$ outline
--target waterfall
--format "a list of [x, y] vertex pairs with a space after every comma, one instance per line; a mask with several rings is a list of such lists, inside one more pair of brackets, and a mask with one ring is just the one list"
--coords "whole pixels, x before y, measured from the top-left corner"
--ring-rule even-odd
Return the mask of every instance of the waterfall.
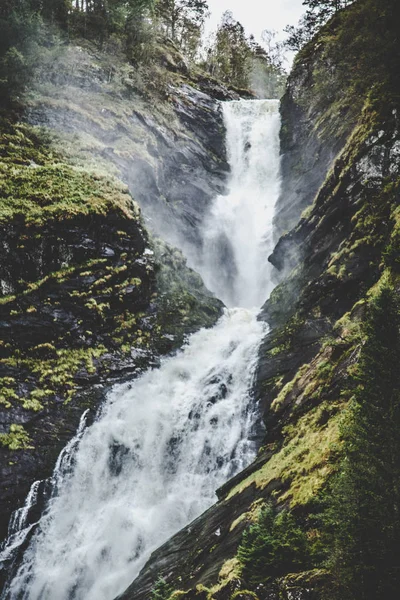
[[[170, 537], [215, 502], [215, 490], [254, 459], [256, 450], [253, 438], [258, 415], [250, 391], [256, 365], [259, 345], [265, 332], [265, 326], [257, 320], [257, 310], [270, 290], [266, 257], [271, 249], [272, 214], [279, 187], [279, 117], [276, 101], [241, 101], [224, 104], [229, 159], [232, 171], [228, 195], [217, 198], [204, 223], [204, 251], [199, 270], [209, 286], [229, 307], [214, 328], [195, 333], [177, 355], [163, 359], [159, 368], [150, 370], [132, 382], [114, 387], [93, 424], [86, 428], [82, 425], [67, 454], [68, 460], [59, 460], [53, 478], [56, 483], [51, 499], [31, 538], [18, 571], [3, 593], [2, 600], [112, 600], [125, 589], [137, 575], [152, 552]], [[19, 536], [15, 531], [2, 553], [4, 557]], [[18, 517], [22, 527], [24, 511]]]
[[204, 250], [202, 263], [198, 267], [208, 288], [213, 290], [227, 306], [239, 306], [249, 308], [260, 307], [272, 290], [268, 257], [273, 248], [272, 231], [271, 225], [280, 185], [279, 135], [280, 123], [278, 100], [243, 100], [223, 104], [227, 136], [226, 143], [231, 172], [228, 194], [217, 198], [203, 227]]

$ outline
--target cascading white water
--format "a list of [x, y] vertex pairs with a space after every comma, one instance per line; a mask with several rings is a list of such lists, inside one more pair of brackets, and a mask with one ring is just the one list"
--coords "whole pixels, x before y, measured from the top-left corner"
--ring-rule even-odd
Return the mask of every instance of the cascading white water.
[[39, 531], [25, 556], [24, 562], [11, 587], [11, 598], [25, 598], [41, 600], [66, 600], [70, 598], [89, 600], [109, 600], [124, 590], [137, 573], [152, 550], [213, 503], [216, 488], [245, 465], [253, 456], [254, 449], [248, 439], [255, 418], [249, 407], [248, 391], [263, 326], [246, 311], [231, 309], [212, 330], [203, 330], [194, 335], [182, 353], [164, 361], [160, 369], [150, 371], [133, 383], [115, 388], [96, 423], [86, 430], [77, 452], [73, 471], [59, 487], [59, 495], [53, 499], [47, 515], [42, 518]]
[[217, 198], [203, 227], [204, 248], [203, 261], [198, 267], [208, 288], [213, 290], [228, 306], [239, 306], [249, 308], [259, 308], [272, 290], [268, 257], [272, 250], [272, 220], [280, 186], [279, 134], [280, 120], [277, 100], [243, 100], [223, 104], [227, 136], [227, 150], [231, 171], [228, 194]]
[[[114, 387], [93, 426], [79, 431], [72, 460], [68, 459], [68, 469], [60, 459], [55, 476], [56, 490], [25, 553], [17, 574], [1, 597], [13, 600], [113, 600], [136, 576], [151, 552], [215, 501], [215, 490], [254, 459], [255, 448], [250, 438], [258, 415], [249, 395], [259, 346], [265, 326], [257, 320], [257, 309], [230, 308], [214, 328], [193, 334], [184, 349], [175, 356], [163, 360], [159, 369], [149, 371], [131, 383]], [[272, 213], [279, 185], [279, 119], [276, 101], [241, 101], [224, 106], [232, 174], [230, 195], [217, 199], [205, 224], [205, 253], [200, 270], [211, 288], [230, 305], [260, 306], [269, 291], [266, 256], [271, 248]], [[230, 258], [226, 277], [222, 257], [229, 254]], [[9, 543], [15, 545], [18, 534]]]

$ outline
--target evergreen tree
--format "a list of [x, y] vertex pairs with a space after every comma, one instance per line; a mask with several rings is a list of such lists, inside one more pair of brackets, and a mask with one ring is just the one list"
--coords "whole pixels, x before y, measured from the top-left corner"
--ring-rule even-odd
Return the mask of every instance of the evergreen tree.
[[164, 578], [160, 577], [155, 584], [152, 590], [151, 595], [151, 600], [168, 600], [171, 595], [174, 589], [166, 582]]
[[72, 4], [71, 0], [42, 0], [39, 7], [42, 17], [48, 22], [59, 26], [64, 29], [68, 29], [69, 19], [69, 14], [72, 9]]
[[280, 98], [284, 91], [286, 78], [286, 74], [282, 67], [283, 60], [281, 45], [273, 42], [275, 36], [274, 32], [264, 31], [262, 38], [267, 47], [267, 50], [255, 41], [254, 36], [250, 35], [249, 42], [250, 52], [247, 61], [247, 68], [249, 75], [251, 89], [261, 98]]
[[130, 0], [125, 4], [124, 21], [124, 25], [125, 43], [128, 59], [134, 63], [139, 63], [151, 58], [152, 46], [155, 35], [152, 19], [155, 4], [155, 0]]
[[43, 23], [40, 12], [33, 9], [33, 3], [29, 0], [21, 0], [19, 3], [7, 2], [0, 7], [0, 104], [5, 105], [17, 99], [29, 81], [33, 71], [37, 45], [43, 40]]
[[234, 19], [231, 11], [226, 11], [223, 15], [221, 22], [216, 33], [214, 42], [208, 51], [207, 66], [210, 72], [225, 82], [242, 88], [249, 87], [250, 84], [248, 60], [251, 55], [251, 49], [249, 43], [246, 38], [244, 28], [239, 22]]
[[252, 584], [266, 583], [286, 573], [298, 571], [304, 568], [308, 560], [308, 551], [306, 535], [297, 524], [292, 514], [285, 510], [279, 513], [270, 504], [260, 514], [256, 523], [244, 532], [242, 542], [238, 549], [238, 558], [242, 568], [242, 573], [246, 581]]
[[278, 32], [274, 30], [269, 30], [267, 29], [262, 32], [261, 37], [263, 46], [268, 57], [272, 65], [278, 69], [282, 69], [283, 68], [285, 49], [285, 43], [277, 41]]
[[330, 562], [337, 585], [337, 597], [341, 599], [364, 600], [394, 600], [398, 598], [400, 585], [400, 564], [398, 559], [400, 544], [400, 323], [398, 302], [392, 289], [386, 284], [371, 303], [365, 330], [365, 342], [362, 349], [357, 377], [358, 384], [344, 436], [345, 458], [334, 486], [328, 520], [333, 530], [334, 545]]

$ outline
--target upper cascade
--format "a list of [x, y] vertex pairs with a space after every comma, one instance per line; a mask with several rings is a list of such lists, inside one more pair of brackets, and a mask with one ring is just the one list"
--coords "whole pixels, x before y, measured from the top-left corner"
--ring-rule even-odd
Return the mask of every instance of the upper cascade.
[[280, 171], [279, 140], [280, 120], [278, 100], [242, 100], [222, 103], [227, 135], [227, 151], [231, 172], [228, 194], [218, 196], [204, 222], [203, 229], [203, 252], [201, 264], [196, 266], [208, 287], [229, 307], [259, 308], [272, 290], [268, 257], [273, 248], [272, 223], [275, 205], [280, 192]]

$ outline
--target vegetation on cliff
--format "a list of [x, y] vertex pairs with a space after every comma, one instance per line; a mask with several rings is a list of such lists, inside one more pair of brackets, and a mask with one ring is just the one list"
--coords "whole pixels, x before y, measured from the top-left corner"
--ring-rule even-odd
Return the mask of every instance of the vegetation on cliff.
[[[301, 366], [292, 379], [279, 369], [263, 385], [271, 401], [267, 427], [282, 453], [272, 448], [273, 454], [261, 469], [250, 476], [247, 481], [270, 483], [273, 479], [264, 476], [275, 462], [281, 467], [280, 481], [292, 481], [296, 471], [301, 473], [298, 489], [291, 484], [288, 496], [284, 486], [273, 494], [278, 503], [288, 499], [294, 509], [299, 503], [309, 508], [307, 535], [314, 546], [312, 567], [327, 570], [325, 582], [317, 583], [318, 597], [358, 598], [395, 597], [399, 579], [392, 561], [394, 545], [398, 544], [397, 496], [399, 460], [397, 415], [400, 408], [398, 372], [400, 315], [398, 301], [397, 235], [398, 185], [397, 145], [398, 79], [395, 3], [355, 2], [323, 28], [318, 38], [298, 55], [294, 69], [300, 71], [306, 63], [313, 66], [300, 100], [306, 110], [311, 105], [320, 118], [315, 124], [326, 139], [335, 134], [334, 127], [341, 115], [356, 125], [311, 208], [281, 246], [281, 253], [295, 269], [273, 293], [267, 307], [269, 317], [277, 326], [268, 347], [268, 355], [277, 362], [286, 356], [293, 365], [296, 348], [310, 326], [322, 325], [318, 352], [308, 350], [314, 358]], [[299, 435], [303, 451], [288, 459], [288, 434], [290, 430], [297, 436], [301, 422], [317, 410], [321, 415]], [[314, 441], [318, 431], [328, 442], [326, 455]], [[307, 460], [315, 451], [321, 458], [319, 465], [308, 470]], [[324, 223], [334, 234], [321, 245]], [[314, 480], [308, 495], [300, 495], [309, 476]], [[346, 213], [351, 220], [351, 229], [343, 226]], [[301, 289], [300, 299], [293, 305], [293, 290], [297, 295]], [[340, 210], [335, 218], [333, 201]], [[334, 251], [335, 238], [341, 241]], [[246, 487], [246, 479], [239, 486]]]
[[297, 524], [292, 514], [284, 509], [278, 514], [272, 505], [267, 505], [260, 512], [255, 523], [244, 532], [242, 542], [238, 549], [238, 560], [241, 566], [241, 574], [246, 581], [253, 585], [264, 584], [289, 572], [303, 571], [308, 561], [308, 545], [307, 538], [304, 532]]
[[398, 513], [400, 486], [400, 454], [399, 439], [400, 417], [400, 376], [398, 367], [400, 352], [400, 310], [397, 293], [390, 284], [385, 281], [371, 300], [366, 318], [360, 358], [354, 369], [353, 376], [357, 385], [349, 406], [342, 433], [343, 445], [343, 457], [339, 470], [332, 483], [328, 514], [328, 521], [333, 539], [332, 550], [328, 554], [338, 598], [395, 598], [399, 588], [399, 573], [396, 554], [400, 541], [400, 522]]
[[355, 0], [304, 0], [302, 4], [308, 8], [302, 17], [297, 27], [293, 26], [287, 26], [285, 30], [288, 35], [285, 45], [292, 50], [298, 51], [317, 34], [321, 27], [329, 20], [331, 16], [337, 13], [344, 8], [351, 4]]
[[[220, 491], [221, 500], [203, 528], [198, 522], [182, 557], [166, 567], [153, 588], [152, 598], [260, 599], [268, 595], [286, 598], [310, 590], [319, 597], [352, 600], [396, 597], [399, 581], [396, 553], [400, 540], [399, 500], [400, 476], [398, 431], [400, 424], [399, 372], [400, 346], [399, 271], [400, 259], [399, 166], [398, 9], [394, 0], [358, 0], [342, 11], [342, 3], [307, 2], [324, 22], [333, 5], [335, 15], [298, 54], [282, 108], [298, 117], [306, 139], [318, 139], [334, 158], [325, 162], [324, 181], [314, 199], [305, 194], [298, 206], [308, 207], [297, 224], [281, 238], [271, 260], [286, 275], [262, 311], [272, 328], [262, 347], [257, 392], [265, 412], [267, 435], [254, 465]], [[5, 416], [0, 441], [8, 475], [12, 470], [14, 452], [43, 456], [47, 471], [63, 442], [70, 415], [99, 401], [81, 390], [140, 371], [180, 344], [187, 332], [216, 321], [221, 305], [208, 295], [197, 275], [187, 269], [182, 254], [157, 240], [150, 241], [143, 229], [139, 213], [126, 188], [113, 179], [70, 162], [40, 130], [13, 121], [8, 116], [1, 121], [0, 190], [3, 200], [0, 213], [3, 255], [1, 279], [0, 408]], [[22, 13], [6, 2], [0, 15], [11, 35], [2, 38], [1, 84], [12, 92], [6, 99], [15, 106], [39, 53], [46, 52], [43, 37], [56, 23], [65, 37], [53, 32], [50, 45], [70, 36], [85, 38], [103, 47], [114, 44], [137, 66], [150, 57], [166, 62], [176, 84], [187, 67], [174, 46], [158, 46], [151, 28], [157, 23], [193, 59], [196, 55], [206, 2], [115, 2], [108, 13], [102, 3], [43, 2], [38, 11], [32, 3], [21, 3]], [[270, 60], [246, 40], [242, 28], [227, 15], [204, 65], [218, 76], [243, 88], [249, 83], [244, 65], [249, 56], [270, 68]], [[295, 125], [285, 114], [281, 141], [288, 152], [296, 145]], [[298, 151], [311, 154], [311, 171], [320, 168], [312, 145]], [[295, 166], [299, 174], [307, 171], [303, 156]], [[14, 491], [5, 490], [7, 513]], [[167, 94], [167, 81], [156, 90]], [[204, 76], [194, 67], [198, 83]]]

